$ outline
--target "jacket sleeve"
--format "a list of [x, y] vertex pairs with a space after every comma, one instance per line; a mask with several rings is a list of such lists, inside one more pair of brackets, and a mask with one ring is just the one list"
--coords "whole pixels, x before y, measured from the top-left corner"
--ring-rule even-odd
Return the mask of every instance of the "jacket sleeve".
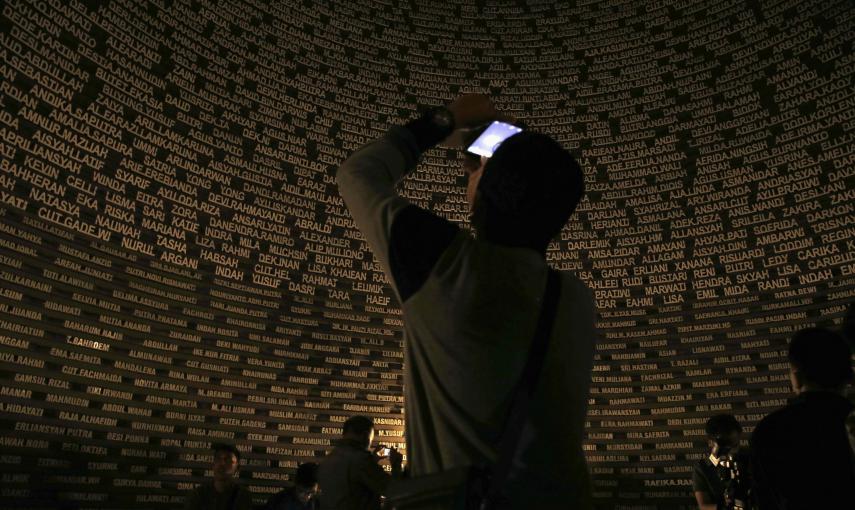
[[385, 136], [360, 148], [341, 165], [337, 174], [339, 191], [355, 222], [392, 285], [401, 304], [422, 287], [439, 258], [460, 231], [457, 226], [430, 211], [417, 207], [398, 195], [394, 186], [416, 166], [422, 151], [436, 143], [440, 135], [432, 130], [423, 116], [405, 126], [390, 129]]
[[405, 174], [415, 168], [421, 153], [414, 135], [406, 127], [393, 127], [382, 137], [360, 148], [341, 164], [336, 175], [339, 191], [357, 227], [361, 231], [373, 253], [391, 280], [389, 253], [392, 231], [392, 224], [397, 214], [411, 204], [397, 194], [395, 187]]
[[397, 212], [411, 204], [397, 194], [395, 186], [400, 179], [417, 165], [420, 152], [413, 136], [405, 127], [394, 127], [388, 131], [386, 135], [362, 147], [341, 164], [336, 177], [340, 193], [353, 218], [356, 225], [363, 234], [375, 255], [388, 272], [388, 251], [392, 222]]

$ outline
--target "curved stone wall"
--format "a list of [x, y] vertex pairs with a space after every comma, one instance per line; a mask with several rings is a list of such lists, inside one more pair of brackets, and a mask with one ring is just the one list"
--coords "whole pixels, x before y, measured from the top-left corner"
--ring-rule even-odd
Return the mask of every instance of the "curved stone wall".
[[[384, 278], [338, 196], [332, 178], [336, 165], [356, 147], [413, 116], [419, 106], [441, 104], [462, 91], [491, 92], [500, 107], [573, 148], [586, 171], [588, 196], [547, 255], [554, 267], [577, 272], [596, 291], [601, 335], [590, 402], [588, 451], [597, 500], [602, 508], [676, 508], [691, 506], [690, 465], [704, 455], [703, 422], [714, 413], [731, 411], [748, 428], [787, 399], [786, 338], [809, 323], [835, 327], [855, 292], [853, 35], [855, 10], [848, 1], [585, 2], [346, 2], [54, 1], [3, 2], [0, 18], [0, 430], [3, 500], [14, 506], [77, 502], [85, 508], [177, 506], [184, 492], [209, 474], [211, 442], [234, 442], [244, 453], [243, 478], [260, 504], [287, 481], [298, 463], [323, 455], [346, 417], [359, 412], [376, 417], [383, 443], [403, 446], [401, 317]], [[435, 148], [401, 188], [404, 196], [463, 225], [467, 223], [463, 179], [452, 152]]]

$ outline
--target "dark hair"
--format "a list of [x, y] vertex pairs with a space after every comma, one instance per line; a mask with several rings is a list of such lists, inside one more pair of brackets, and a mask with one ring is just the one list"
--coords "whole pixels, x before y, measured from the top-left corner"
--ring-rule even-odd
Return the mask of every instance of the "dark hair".
[[802, 375], [805, 382], [817, 385], [824, 389], [838, 389], [844, 387], [853, 377], [851, 350], [841, 335], [835, 332], [822, 328], [807, 328], [796, 333], [790, 342], [788, 356], [789, 361]]
[[318, 483], [317, 477], [318, 463], [308, 462], [299, 465], [294, 478], [295, 485], [305, 487], [311, 487]]
[[211, 446], [215, 454], [223, 451], [228, 452], [234, 454], [239, 462], [241, 455], [238, 449], [233, 445], [225, 443], [215, 443]]
[[712, 417], [706, 422], [705, 431], [708, 438], [715, 438], [735, 432], [742, 433], [742, 427], [733, 415], [727, 414], [720, 414]]
[[473, 222], [482, 228], [487, 240], [507, 245], [545, 248], [549, 242], [563, 227], [584, 195], [584, 174], [573, 156], [557, 142], [545, 134], [529, 131], [524, 131], [505, 140], [486, 164], [478, 188], [479, 195], [473, 215]]
[[373, 421], [368, 417], [360, 415], [356, 415], [348, 419], [343, 426], [343, 432], [346, 434], [350, 432], [361, 434], [368, 434], [374, 426]]

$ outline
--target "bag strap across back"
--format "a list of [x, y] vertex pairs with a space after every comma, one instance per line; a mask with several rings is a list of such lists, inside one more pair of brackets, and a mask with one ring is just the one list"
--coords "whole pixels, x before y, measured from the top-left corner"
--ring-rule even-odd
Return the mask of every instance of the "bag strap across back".
[[492, 470], [490, 485], [487, 494], [487, 503], [497, 497], [510, 472], [522, 432], [529, 413], [531, 401], [541, 374], [549, 344], [549, 339], [556, 316], [561, 287], [560, 275], [557, 271], [549, 269], [541, 308], [534, 336], [525, 366], [515, 392], [506, 424], [498, 445], [498, 459]]

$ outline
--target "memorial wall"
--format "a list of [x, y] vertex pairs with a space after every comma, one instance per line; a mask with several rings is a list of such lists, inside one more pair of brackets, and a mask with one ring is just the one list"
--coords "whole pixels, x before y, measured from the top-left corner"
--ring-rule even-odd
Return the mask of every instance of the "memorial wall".
[[[713, 413], [733, 412], [747, 429], [790, 396], [785, 353], [789, 335], [808, 324], [837, 327], [855, 292], [855, 50], [855, 8], [849, 0], [717, 1], [418, 1], [272, 2], [9, 0], [0, 5], [0, 507], [55, 507], [57, 501], [83, 508], [175, 508], [210, 472], [212, 442], [233, 442], [243, 453], [242, 479], [259, 503], [288, 483], [298, 463], [321, 457], [353, 413], [373, 416], [383, 444], [403, 447], [401, 315], [384, 277], [336, 192], [334, 169], [354, 149], [415, 115], [419, 107], [445, 103], [464, 90], [490, 93], [501, 108], [573, 149], [586, 173], [588, 195], [546, 256], [555, 268], [576, 272], [596, 293], [600, 332], [585, 444], [599, 508], [691, 508], [691, 464], [707, 455], [703, 424]], [[467, 227], [464, 178], [453, 151], [434, 148], [400, 190], [411, 201]]]

